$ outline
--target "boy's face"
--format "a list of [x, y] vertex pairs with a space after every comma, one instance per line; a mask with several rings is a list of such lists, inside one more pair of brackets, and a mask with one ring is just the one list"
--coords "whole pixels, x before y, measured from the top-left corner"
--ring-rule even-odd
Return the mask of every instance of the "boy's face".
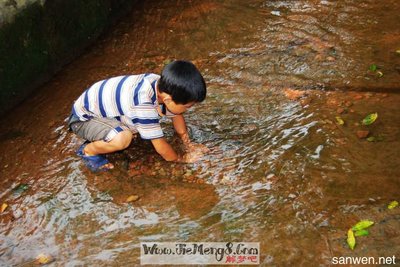
[[194, 102], [190, 102], [186, 104], [177, 104], [170, 98], [166, 98], [164, 101], [165, 104], [168, 110], [173, 113], [177, 115], [179, 115], [185, 112], [196, 103]]

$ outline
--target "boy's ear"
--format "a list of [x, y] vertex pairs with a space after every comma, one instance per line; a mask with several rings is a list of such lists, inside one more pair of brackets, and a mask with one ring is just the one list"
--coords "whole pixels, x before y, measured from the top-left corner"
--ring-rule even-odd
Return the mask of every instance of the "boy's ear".
[[170, 103], [172, 101], [172, 97], [170, 95], [166, 94], [167, 95], [163, 98], [163, 102], [166, 103]]

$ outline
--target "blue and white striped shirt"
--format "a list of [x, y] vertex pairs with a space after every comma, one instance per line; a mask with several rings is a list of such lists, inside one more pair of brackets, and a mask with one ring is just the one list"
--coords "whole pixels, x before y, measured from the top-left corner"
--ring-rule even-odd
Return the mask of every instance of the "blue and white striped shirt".
[[[159, 121], [161, 118], [157, 110], [158, 103], [156, 92], [156, 83], [160, 77], [158, 74], [142, 74], [140, 75], [119, 76], [100, 81], [94, 84], [89, 88], [75, 101], [72, 112], [82, 121], [86, 121], [93, 117], [102, 117], [115, 118], [125, 125], [133, 132], [138, 132], [143, 139], [154, 139], [163, 137], [163, 133]], [[168, 112], [169, 117], [174, 115]]]

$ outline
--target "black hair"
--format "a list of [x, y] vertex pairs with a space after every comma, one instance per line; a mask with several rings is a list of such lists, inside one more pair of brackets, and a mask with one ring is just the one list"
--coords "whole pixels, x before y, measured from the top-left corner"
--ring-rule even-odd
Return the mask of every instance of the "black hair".
[[192, 102], [201, 102], [205, 99], [206, 95], [206, 85], [204, 79], [199, 71], [194, 64], [188, 61], [178, 60], [172, 62], [165, 66], [161, 74], [158, 84], [158, 88], [160, 92], [164, 92], [170, 95], [173, 101], [177, 104], [186, 104]]

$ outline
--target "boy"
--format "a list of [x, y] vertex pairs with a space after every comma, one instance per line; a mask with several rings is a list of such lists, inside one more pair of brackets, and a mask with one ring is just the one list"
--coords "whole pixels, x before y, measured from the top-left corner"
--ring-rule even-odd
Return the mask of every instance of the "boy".
[[[69, 128], [80, 137], [87, 140], [78, 150], [77, 154], [82, 157], [85, 163], [92, 171], [112, 169], [113, 165], [109, 163], [104, 154], [122, 150], [128, 147], [133, 137], [133, 134], [138, 132], [142, 139], [151, 140], [156, 151], [167, 161], [186, 162], [193, 162], [207, 150], [205, 146], [198, 144], [191, 143], [189, 137], [183, 114], [188, 109], [195, 104], [203, 101], [206, 96], [206, 87], [204, 79], [196, 67], [189, 61], [175, 61], [164, 67], [161, 75], [151, 74], [120, 76], [97, 82], [88, 89], [75, 101], [69, 121]], [[175, 130], [184, 143], [187, 153], [180, 157], [165, 140], [159, 121], [162, 116], [171, 117]]]

